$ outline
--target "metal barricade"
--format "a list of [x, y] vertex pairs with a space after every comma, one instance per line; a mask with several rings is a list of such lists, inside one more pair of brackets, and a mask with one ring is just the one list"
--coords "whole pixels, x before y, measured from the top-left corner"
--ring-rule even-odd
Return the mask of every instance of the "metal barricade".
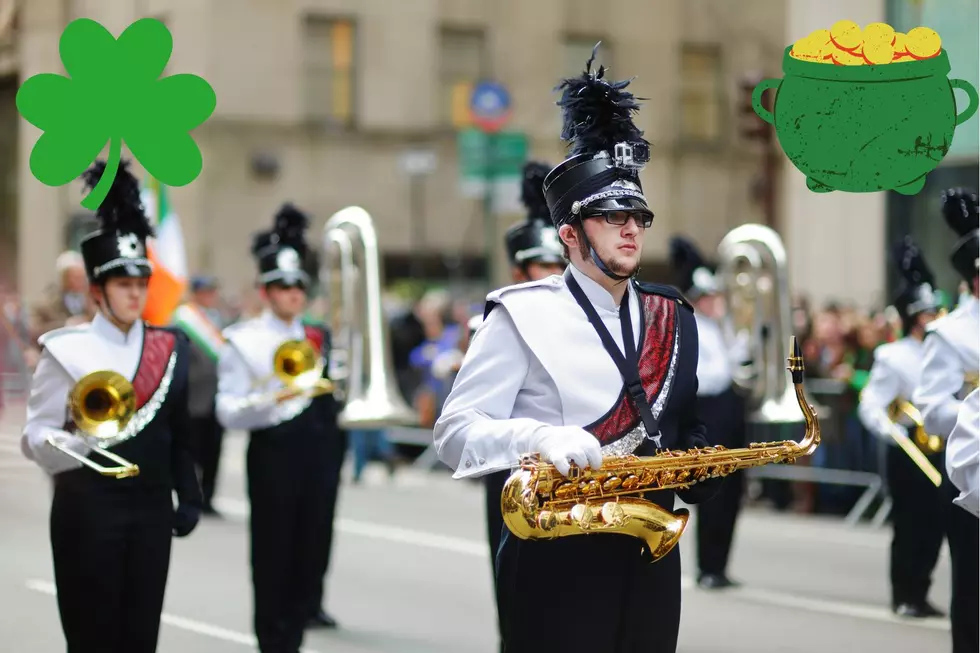
[[[853, 525], [858, 523], [883, 491], [884, 484], [881, 476], [873, 472], [824, 466], [813, 466], [812, 460], [806, 459], [791, 465], [768, 465], [748, 470], [748, 478], [856, 487], [865, 488], [844, 519], [846, 524]], [[828, 409], [830, 414], [820, 419], [822, 447], [839, 447], [844, 445], [846, 436], [845, 423], [847, 412], [842, 405], [847, 387], [844, 382], [833, 379], [807, 379], [806, 390], [812, 402], [822, 405]], [[747, 430], [752, 441], [793, 438], [797, 429], [803, 429], [802, 425], [777, 425], [749, 424]], [[883, 503], [872, 519], [873, 523], [883, 523], [888, 508]], [[882, 517], [882, 508], [886, 511]]]

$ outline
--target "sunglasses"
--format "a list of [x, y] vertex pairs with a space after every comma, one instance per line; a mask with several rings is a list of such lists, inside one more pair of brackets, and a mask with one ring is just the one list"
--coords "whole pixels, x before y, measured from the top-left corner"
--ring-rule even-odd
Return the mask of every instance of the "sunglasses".
[[652, 213], [641, 211], [611, 211], [591, 214], [585, 217], [592, 218], [604, 218], [605, 222], [611, 225], [618, 226], [624, 226], [632, 218], [639, 228], [647, 229], [651, 227], [654, 217]]

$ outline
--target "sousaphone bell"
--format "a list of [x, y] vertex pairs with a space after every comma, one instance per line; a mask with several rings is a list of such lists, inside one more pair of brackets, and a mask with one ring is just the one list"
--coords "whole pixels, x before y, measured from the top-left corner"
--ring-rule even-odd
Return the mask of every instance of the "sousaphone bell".
[[72, 421], [76, 428], [75, 434], [93, 451], [116, 463], [118, 467], [106, 467], [98, 464], [85, 455], [79, 453], [57, 442], [50, 435], [47, 440], [48, 444], [104, 476], [119, 478], [133, 477], [139, 475], [139, 467], [103, 447], [101, 443], [117, 436], [124, 430], [136, 412], [136, 399], [134, 387], [125, 377], [115, 371], [103, 370], [90, 373], [76, 383], [69, 395], [68, 406]]

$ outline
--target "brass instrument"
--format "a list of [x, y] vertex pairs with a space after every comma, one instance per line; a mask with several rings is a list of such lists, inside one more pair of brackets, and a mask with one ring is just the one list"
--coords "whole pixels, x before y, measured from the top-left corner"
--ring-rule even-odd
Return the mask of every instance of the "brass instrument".
[[903, 416], [912, 422], [915, 426], [913, 438], [895, 430], [890, 431], [891, 436], [936, 487], [940, 487], [942, 479], [941, 474], [925, 455], [934, 454], [944, 450], [945, 442], [941, 437], [926, 433], [921, 415], [917, 408], [908, 401], [902, 398], [898, 398], [891, 403], [888, 409], [888, 417], [897, 426], [902, 426], [900, 421]]
[[78, 430], [77, 434], [92, 451], [97, 451], [106, 458], [118, 464], [118, 467], [103, 467], [89, 458], [58, 443], [50, 435], [47, 440], [48, 444], [102, 475], [118, 478], [134, 477], [139, 474], [138, 466], [102, 447], [101, 442], [115, 437], [124, 429], [135, 413], [136, 404], [135, 391], [131, 383], [120, 374], [112, 371], [96, 371], [85, 376], [76, 383], [69, 395], [68, 406], [72, 421]]
[[774, 463], [790, 463], [813, 452], [820, 443], [820, 428], [816, 411], [806, 400], [803, 389], [804, 363], [798, 344], [793, 336], [791, 343], [793, 354], [788, 359], [796, 399], [806, 424], [805, 435], [800, 442], [788, 441], [752, 443], [746, 448], [730, 449], [718, 446], [682, 451], [664, 451], [649, 457], [625, 456], [605, 458], [599, 470], [583, 469], [573, 466], [567, 479], [552, 464], [542, 462], [536, 453], [523, 456], [519, 467], [506, 482], [501, 499], [502, 519], [513, 534], [522, 539], [551, 539], [574, 535], [609, 533], [630, 535], [644, 540], [653, 560], [659, 560], [677, 544], [687, 524], [689, 513], [684, 508], [673, 513], [643, 498], [643, 494], [654, 490], [685, 489], [707, 479], [729, 475], [738, 470]]
[[[758, 224], [744, 224], [730, 231], [722, 240], [717, 250], [718, 266], [716, 275], [721, 283], [736, 333], [746, 334], [750, 344], [751, 365], [735, 372], [733, 383], [747, 395], [749, 402], [757, 408], [748, 418], [750, 422], [770, 424], [801, 422], [805, 416], [800, 414], [794, 389], [788, 385], [781, 363], [790, 356], [790, 350], [785, 348], [790, 339], [792, 324], [791, 293], [785, 248], [779, 235], [769, 227]], [[813, 403], [814, 411], [823, 418], [827, 413], [826, 407]]]
[[323, 288], [330, 294], [331, 326], [340, 344], [338, 354], [344, 361], [344, 369], [338, 376], [344, 396], [344, 407], [337, 419], [341, 428], [371, 429], [392, 425], [413, 425], [418, 423], [417, 413], [405, 403], [395, 382], [386, 322], [381, 303], [381, 264], [375, 228], [371, 217], [362, 207], [352, 206], [343, 209], [332, 216], [324, 226], [323, 261], [320, 273]]
[[291, 398], [299, 396], [313, 397], [334, 393], [334, 384], [330, 380], [323, 378], [324, 365], [322, 357], [318, 356], [311, 343], [305, 340], [286, 340], [274, 352], [273, 373], [286, 386], [277, 393], [277, 398]]

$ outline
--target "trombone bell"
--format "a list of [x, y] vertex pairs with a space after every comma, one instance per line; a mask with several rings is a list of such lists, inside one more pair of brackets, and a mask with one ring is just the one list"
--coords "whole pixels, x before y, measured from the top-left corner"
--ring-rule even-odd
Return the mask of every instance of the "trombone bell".
[[78, 381], [73, 388], [68, 399], [72, 421], [78, 430], [77, 434], [92, 452], [97, 452], [107, 459], [116, 463], [118, 467], [105, 467], [94, 462], [90, 458], [62, 445], [49, 436], [48, 444], [104, 476], [119, 478], [133, 477], [139, 475], [139, 467], [108, 450], [98, 445], [99, 441], [111, 439], [123, 431], [135, 413], [136, 405], [135, 391], [131, 383], [120, 374], [113, 371], [104, 370], [90, 373]]
[[313, 397], [334, 393], [334, 385], [330, 380], [323, 378], [323, 361], [316, 353], [312, 345], [307, 340], [287, 340], [278, 347], [274, 355], [273, 372], [286, 388], [278, 394], [282, 396], [299, 396]]

